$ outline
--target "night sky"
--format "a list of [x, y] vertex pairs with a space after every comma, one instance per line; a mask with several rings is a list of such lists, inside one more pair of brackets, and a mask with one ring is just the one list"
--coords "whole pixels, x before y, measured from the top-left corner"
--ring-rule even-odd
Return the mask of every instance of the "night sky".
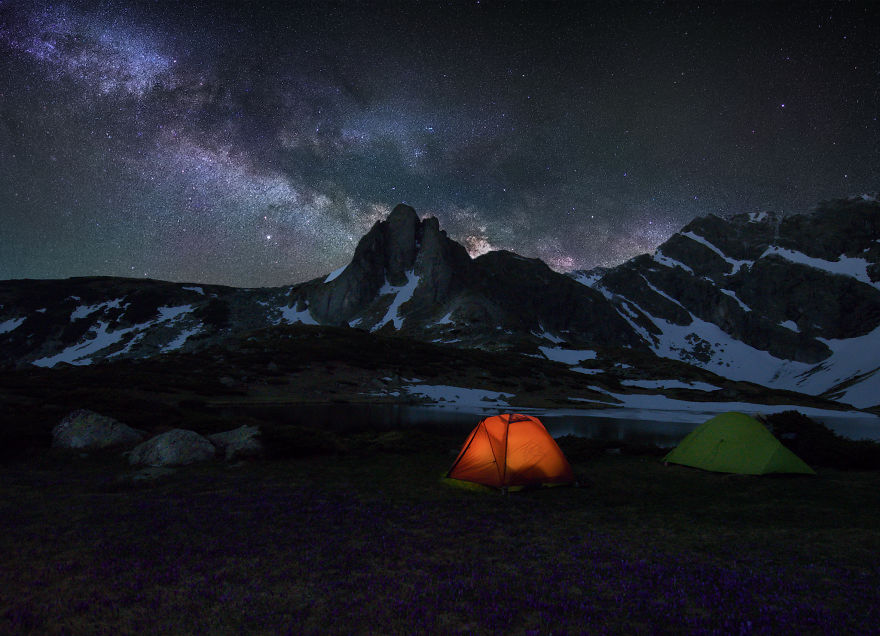
[[880, 190], [880, 4], [604, 3], [344, 3], [144, 2], [0, 2], [0, 278], [112, 275], [246, 286], [293, 284], [345, 265], [361, 235], [402, 200], [439, 222], [474, 255], [499, 248], [542, 259], [559, 271], [614, 264], [655, 248], [694, 216], [768, 210], [805, 211], [821, 200]]

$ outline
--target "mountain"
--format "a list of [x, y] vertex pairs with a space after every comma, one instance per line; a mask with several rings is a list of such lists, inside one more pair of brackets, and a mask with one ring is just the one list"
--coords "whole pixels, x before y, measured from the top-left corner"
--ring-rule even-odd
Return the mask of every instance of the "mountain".
[[472, 260], [464, 248], [446, 235], [435, 218], [419, 219], [413, 207], [398, 204], [386, 221], [377, 222], [358, 244], [352, 262], [342, 270], [296, 290], [299, 305], [310, 309], [312, 316], [322, 324], [347, 325], [371, 330], [394, 329], [402, 334], [435, 341], [490, 348], [511, 346], [532, 334], [554, 333], [577, 345], [606, 341], [621, 346], [645, 346], [627, 323], [596, 290], [576, 284], [571, 278], [555, 272], [538, 259], [527, 259], [507, 251], [491, 252]]
[[601, 274], [575, 273], [574, 278], [603, 293], [656, 354], [689, 362], [729, 378], [838, 399], [859, 406], [878, 404], [880, 384], [880, 203], [872, 196], [823, 203], [809, 214], [787, 215], [754, 212], [725, 219], [715, 216], [697, 218], [661, 245], [653, 255], [642, 255]]
[[[696, 218], [651, 255], [642, 255], [616, 267], [563, 275], [537, 260], [498, 250], [472, 260], [464, 248], [446, 235], [435, 218], [420, 219], [413, 208], [399, 204], [385, 220], [377, 222], [358, 244], [346, 267], [318, 279], [286, 287], [253, 289], [104, 277], [0, 282], [0, 365], [11, 367], [83, 365], [104, 360], [151, 358], [163, 353], [199, 351], [240, 341], [243, 335], [291, 323], [338, 326], [461, 347], [512, 351], [567, 363], [583, 372], [622, 371], [615, 352], [630, 351], [640, 360], [673, 358], [729, 379], [836, 399], [859, 406], [877, 405], [880, 381], [880, 205], [875, 199], [865, 197], [825, 203], [809, 214], [785, 215], [770, 213]], [[627, 370], [632, 382], [649, 382], [664, 366], [658, 361]]]
[[355, 327], [366, 330], [390, 332], [431, 341], [492, 349], [522, 349], [536, 353], [535, 347], [549, 331], [579, 347], [598, 342], [644, 348], [644, 342], [600, 293], [548, 268], [541, 260], [523, 258], [510, 252], [494, 252], [472, 260], [464, 248], [446, 235], [435, 218], [420, 219], [411, 207], [399, 204], [386, 220], [377, 222], [358, 244], [349, 265], [324, 277], [289, 287], [253, 289], [104, 277], [60, 280], [15, 280], [0, 282], [0, 362], [6, 366], [71, 364], [80, 365], [113, 358], [142, 358], [177, 350], [197, 350], [223, 341], [233, 335], [281, 324], [297, 323]]

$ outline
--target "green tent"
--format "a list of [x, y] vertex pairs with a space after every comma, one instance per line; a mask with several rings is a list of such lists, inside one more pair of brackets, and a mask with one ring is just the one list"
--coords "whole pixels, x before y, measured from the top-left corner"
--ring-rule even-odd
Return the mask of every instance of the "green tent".
[[665, 456], [664, 461], [712, 471], [743, 474], [791, 473], [816, 474], [807, 464], [779, 442], [761, 422], [747, 415], [736, 412], [729, 412], [715, 416], [698, 427], [682, 440], [678, 446]]

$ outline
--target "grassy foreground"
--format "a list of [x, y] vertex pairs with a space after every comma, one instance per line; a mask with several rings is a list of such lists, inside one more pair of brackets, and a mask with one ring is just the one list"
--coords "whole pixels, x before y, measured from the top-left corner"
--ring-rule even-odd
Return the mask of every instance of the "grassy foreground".
[[657, 457], [607, 454], [571, 462], [585, 485], [503, 495], [453, 489], [438, 482], [462, 439], [439, 435], [363, 434], [342, 454], [257, 462], [230, 467], [220, 463], [183, 468], [165, 479], [140, 485], [118, 479], [130, 470], [118, 457], [38, 454], [27, 462], [0, 464], [0, 633], [78, 634], [89, 633], [679, 633], [877, 633], [880, 583], [880, 473], [820, 470], [818, 477], [734, 477], [663, 465]]

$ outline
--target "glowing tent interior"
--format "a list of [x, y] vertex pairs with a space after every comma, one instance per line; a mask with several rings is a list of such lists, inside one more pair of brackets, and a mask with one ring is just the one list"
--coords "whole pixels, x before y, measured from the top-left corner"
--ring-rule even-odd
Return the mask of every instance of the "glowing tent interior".
[[446, 475], [449, 479], [475, 483], [507, 490], [514, 490], [529, 486], [571, 484], [574, 480], [573, 472], [563, 453], [537, 417], [519, 414], [502, 414], [485, 418], [473, 429]]

